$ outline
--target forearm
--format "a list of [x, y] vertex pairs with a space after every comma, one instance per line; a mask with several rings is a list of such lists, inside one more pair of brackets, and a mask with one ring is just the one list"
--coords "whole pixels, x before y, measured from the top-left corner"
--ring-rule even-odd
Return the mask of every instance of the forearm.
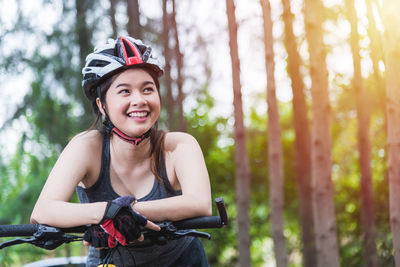
[[46, 203], [37, 202], [31, 216], [31, 223], [37, 223], [49, 225], [57, 227], [65, 228], [78, 226], [90, 224], [98, 224], [103, 217], [107, 203], [105, 202], [101, 202], [82, 204], [65, 202], [63, 201], [46, 201]]
[[156, 200], [146, 201], [137, 202], [133, 207], [138, 212], [145, 216], [150, 220], [155, 222], [167, 220], [176, 221], [188, 218], [196, 217], [201, 216], [210, 216], [212, 212], [211, 199], [203, 197], [201, 198], [197, 198], [190, 196], [181, 195], [173, 197]]

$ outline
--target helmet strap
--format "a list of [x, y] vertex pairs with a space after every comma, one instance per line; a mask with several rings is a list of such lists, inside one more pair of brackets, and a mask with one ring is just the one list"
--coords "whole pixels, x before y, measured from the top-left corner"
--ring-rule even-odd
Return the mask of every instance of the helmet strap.
[[142, 135], [138, 137], [135, 137], [133, 138], [125, 134], [118, 129], [119, 128], [114, 127], [111, 132], [117, 136], [124, 141], [136, 146], [138, 145], [147, 138], [149, 137], [152, 129], [151, 127], [147, 132]]
[[97, 95], [100, 101], [101, 103], [102, 101], [101, 94], [101, 90], [100, 86], [97, 86]]
[[150, 136], [152, 129], [151, 127], [147, 132], [140, 136], [136, 137], [131, 137], [127, 135], [120, 130], [116, 127], [113, 124], [109, 118], [107, 114], [105, 120], [103, 123], [105, 127], [106, 133], [111, 134], [111, 133], [117, 136], [122, 140], [126, 142], [136, 146], [140, 144], [143, 141]]

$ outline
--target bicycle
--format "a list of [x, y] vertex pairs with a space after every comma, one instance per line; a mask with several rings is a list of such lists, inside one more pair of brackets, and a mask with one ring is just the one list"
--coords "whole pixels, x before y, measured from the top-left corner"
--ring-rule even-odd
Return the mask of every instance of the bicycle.
[[[218, 215], [192, 218], [174, 222], [170, 221], [157, 222], [161, 229], [160, 231], [156, 231], [145, 229], [142, 232], [145, 239], [141, 242], [138, 241], [131, 245], [139, 247], [148, 246], [153, 244], [157, 244], [161, 245], [166, 243], [170, 240], [177, 239], [186, 236], [190, 236], [211, 239], [211, 235], [205, 232], [201, 232], [193, 229], [200, 229], [221, 228], [228, 225], [228, 217], [222, 197], [214, 199], [217, 207]], [[83, 236], [76, 234], [85, 232], [90, 225], [68, 228], [61, 228], [38, 224], [21, 224], [17, 225], [0, 225], [0, 237], [27, 237], [25, 238], [18, 238], [0, 243], [0, 250], [7, 247], [24, 243], [28, 243], [41, 248], [49, 250], [55, 249], [65, 243], [75, 242], [83, 240]]]

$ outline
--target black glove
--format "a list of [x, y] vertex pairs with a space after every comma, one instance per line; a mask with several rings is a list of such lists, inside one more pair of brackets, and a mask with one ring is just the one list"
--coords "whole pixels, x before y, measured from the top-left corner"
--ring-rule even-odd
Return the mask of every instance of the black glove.
[[124, 246], [133, 241], [137, 240], [141, 235], [141, 231], [140, 226], [145, 226], [147, 223], [147, 219], [142, 215], [138, 213], [132, 209], [131, 205], [135, 200], [135, 198], [131, 196], [124, 196], [116, 199], [112, 201], [108, 202], [104, 217], [100, 223], [105, 232]]
[[92, 225], [85, 231], [83, 239], [84, 240], [88, 242], [93, 246], [97, 248], [115, 247], [116, 243], [116, 240], [108, 234], [98, 225]]

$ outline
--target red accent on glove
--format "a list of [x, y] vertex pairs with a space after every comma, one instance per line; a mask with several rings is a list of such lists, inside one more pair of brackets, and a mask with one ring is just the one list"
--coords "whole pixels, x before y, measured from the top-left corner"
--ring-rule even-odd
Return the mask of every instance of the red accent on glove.
[[109, 219], [105, 219], [101, 226], [104, 230], [105, 232], [109, 234], [109, 240], [108, 238], [109, 247], [112, 248], [116, 246], [115, 241], [116, 240], [125, 247], [127, 244], [125, 236], [123, 235], [115, 228], [114, 223], [113, 221]]

